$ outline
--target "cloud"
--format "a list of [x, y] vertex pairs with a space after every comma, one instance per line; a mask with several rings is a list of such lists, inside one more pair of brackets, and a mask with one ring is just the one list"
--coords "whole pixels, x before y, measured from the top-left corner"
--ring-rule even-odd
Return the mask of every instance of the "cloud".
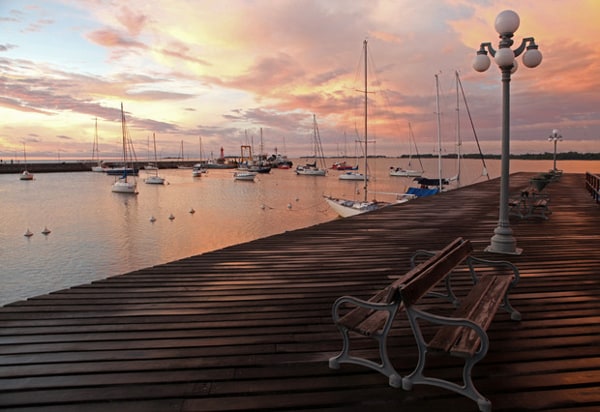
[[99, 45], [112, 48], [112, 47], [133, 48], [146, 49], [146, 45], [141, 42], [133, 40], [124, 36], [115, 30], [104, 29], [89, 32], [87, 36], [91, 41]]
[[16, 48], [16, 45], [10, 44], [0, 44], [0, 52], [4, 52], [9, 50], [12, 49]]
[[[118, 103], [124, 99], [134, 126], [174, 134], [160, 138], [176, 141], [181, 136], [200, 134], [238, 146], [242, 129], [289, 135], [288, 146], [305, 141], [305, 134], [312, 129], [312, 113], [316, 114], [325, 144], [336, 141], [344, 130], [353, 131], [362, 115], [362, 43], [365, 38], [369, 41], [369, 88], [370, 128], [378, 135], [378, 148], [396, 147], [400, 136], [406, 136], [408, 121], [426, 145], [433, 146], [436, 134], [434, 74], [440, 73], [442, 112], [445, 141], [453, 145], [455, 102], [454, 70], [459, 70], [480, 140], [492, 143], [499, 139], [501, 82], [496, 66], [484, 73], [476, 73], [469, 67], [480, 41], [498, 41], [492, 24], [499, 9], [497, 1], [449, 0], [355, 2], [332, 0], [324, 2], [287, 0], [219, 1], [202, 2], [202, 8], [189, 1], [173, 0], [167, 5], [136, 0], [119, 5], [102, 1], [90, 0], [78, 2], [45, 3], [34, 12], [20, 5], [0, 18], [12, 27], [0, 48], [3, 92], [0, 106], [5, 110], [28, 114], [27, 120], [44, 125], [47, 119], [85, 118], [91, 115], [113, 121], [120, 119]], [[600, 137], [600, 115], [594, 110], [600, 102], [595, 92], [600, 88], [600, 78], [596, 75], [600, 46], [587, 39], [594, 38], [600, 8], [579, 0], [564, 5], [559, 1], [542, 10], [533, 3], [511, 1], [500, 6], [517, 8], [523, 23], [514, 39], [518, 42], [522, 35], [534, 35], [544, 57], [541, 67], [531, 70], [521, 66], [511, 81], [511, 134], [516, 141], [544, 139], [551, 128], [565, 128], [564, 135], [582, 132], [591, 139]], [[66, 38], [59, 50], [51, 40], [58, 30]], [[39, 32], [25, 30], [36, 26]]]
[[134, 37], [138, 36], [145, 26], [148, 19], [147, 16], [140, 13], [134, 13], [130, 8], [126, 6], [122, 6], [117, 14], [117, 18], [120, 23], [124, 26], [130, 35]]

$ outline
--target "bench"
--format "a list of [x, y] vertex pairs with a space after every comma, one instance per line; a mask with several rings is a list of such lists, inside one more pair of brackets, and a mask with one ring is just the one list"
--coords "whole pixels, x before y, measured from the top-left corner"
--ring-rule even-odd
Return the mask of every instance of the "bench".
[[[418, 251], [411, 260], [412, 269], [366, 301], [350, 296], [343, 296], [337, 299], [332, 308], [334, 322], [340, 331], [343, 339], [342, 352], [329, 360], [330, 369], [338, 369], [341, 363], [352, 363], [368, 367], [387, 376], [389, 385], [410, 390], [414, 384], [427, 384], [451, 390], [475, 400], [482, 411], [490, 411], [491, 402], [481, 395], [472, 383], [471, 372], [474, 365], [486, 355], [489, 345], [486, 331], [499, 307], [509, 312], [513, 320], [520, 320], [522, 315], [509, 304], [509, 292], [519, 281], [519, 273], [516, 267], [509, 262], [484, 260], [471, 255], [473, 250], [470, 241], [458, 238], [440, 251]], [[419, 360], [413, 372], [402, 378], [388, 358], [387, 340], [394, 318], [401, 309], [405, 310], [419, 350]], [[463, 385], [435, 378], [424, 376], [425, 360], [429, 352], [441, 352], [466, 359], [463, 369]], [[350, 333], [374, 338], [378, 343], [380, 363], [350, 354]], [[451, 281], [453, 271], [464, 264], [468, 269], [473, 285], [471, 291], [460, 303], [453, 291]], [[442, 298], [455, 304], [454, 314], [443, 316], [424, 310], [419, 304], [423, 297]], [[434, 337], [426, 340], [420, 325], [423, 321], [438, 325]], [[493, 268], [481, 274], [476, 271], [482, 267]], [[352, 308], [342, 312], [349, 304]], [[439, 291], [438, 285], [443, 286], [443, 290]]]
[[549, 208], [550, 199], [549, 195], [541, 193], [535, 189], [530, 187], [522, 191], [518, 194], [509, 197], [509, 215], [514, 215], [523, 218], [538, 217], [547, 220], [548, 216], [552, 212]]

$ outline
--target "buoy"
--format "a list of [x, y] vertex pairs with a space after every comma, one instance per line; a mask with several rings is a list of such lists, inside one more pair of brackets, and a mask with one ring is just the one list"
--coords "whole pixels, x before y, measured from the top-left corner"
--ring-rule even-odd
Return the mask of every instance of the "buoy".
[[170, 214], [169, 217], [170, 221], [171, 220], [175, 219], [174, 215], [172, 214]]
[[190, 208], [189, 212], [190, 214], [194, 214], [195, 212], [196, 211], [192, 208]]
[[28, 228], [26, 232], [25, 232], [24, 236], [29, 237], [33, 236], [33, 234]]
[[260, 208], [264, 210], [265, 209], [265, 205], [263, 204], [262, 203], [260, 207], [262, 207]]
[[152, 223], [156, 221], [156, 218], [153, 216], [150, 217], [150, 222], [152, 222]]
[[51, 233], [51, 232], [46, 226], [43, 231], [41, 233], [45, 235], [47, 235]]
[[292, 204], [290, 203], [288, 203], [287, 208], [290, 209], [292, 208]]

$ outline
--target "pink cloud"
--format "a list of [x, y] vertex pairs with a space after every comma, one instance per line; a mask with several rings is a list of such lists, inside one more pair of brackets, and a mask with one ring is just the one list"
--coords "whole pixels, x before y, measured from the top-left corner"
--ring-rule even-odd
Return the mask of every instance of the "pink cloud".
[[146, 24], [147, 20], [147, 16], [141, 14], [137, 14], [132, 11], [128, 6], [124, 6], [120, 8], [120, 12], [117, 16], [118, 21], [124, 26], [130, 35], [134, 36], [138, 36]]
[[88, 33], [87, 37], [93, 42], [99, 45], [106, 47], [117, 47], [136, 48], [140, 48], [145, 49], [146, 47], [143, 43], [136, 41], [130, 40], [122, 36], [116, 31], [107, 29], [98, 30]]

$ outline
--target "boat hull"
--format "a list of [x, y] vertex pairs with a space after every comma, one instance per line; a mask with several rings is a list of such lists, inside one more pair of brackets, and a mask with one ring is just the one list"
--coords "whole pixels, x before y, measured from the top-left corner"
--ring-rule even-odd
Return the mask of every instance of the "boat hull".
[[234, 174], [234, 179], [240, 181], [254, 181], [256, 174], [256, 172], [237, 172], [235, 173]]
[[[347, 172], [346, 173], [339, 175], [339, 180], [345, 180], [360, 181], [364, 181], [365, 179], [365, 178], [364, 174], [359, 173]], [[366, 179], [366, 180], [369, 180], [368, 175]]]
[[312, 168], [308, 168], [299, 166], [295, 171], [297, 175], [321, 176], [325, 176], [328, 172], [324, 169]]
[[143, 181], [147, 184], [164, 184], [165, 180], [165, 179], [159, 176], [151, 176], [147, 178]]
[[389, 173], [390, 176], [403, 177], [421, 177], [423, 173], [423, 171], [412, 170], [398, 169], [391, 169]]
[[118, 181], [113, 184], [111, 191], [115, 193], [137, 194], [137, 184], [134, 182], [122, 181]]
[[34, 175], [31, 173], [27, 171], [23, 171], [20, 176], [20, 180], [28, 181], [33, 180]]
[[370, 202], [356, 201], [336, 198], [325, 196], [325, 200], [328, 204], [340, 217], [345, 218], [373, 211], [389, 205], [388, 203], [380, 202]]
[[124, 174], [126, 172], [128, 176], [137, 176], [139, 172], [139, 169], [135, 168], [124, 168], [120, 167], [122, 168], [112, 168], [106, 169], [107, 176], [108, 175], [113, 175], [120, 176]]

